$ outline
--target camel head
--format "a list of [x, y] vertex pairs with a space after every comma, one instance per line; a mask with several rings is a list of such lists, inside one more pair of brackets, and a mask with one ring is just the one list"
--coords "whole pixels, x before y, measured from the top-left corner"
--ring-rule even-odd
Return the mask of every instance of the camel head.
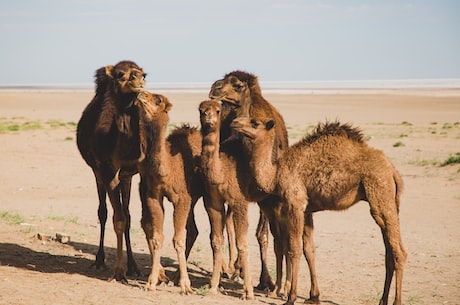
[[144, 110], [146, 117], [151, 120], [156, 116], [163, 113], [167, 114], [170, 109], [171, 111], [172, 105], [166, 97], [158, 94], [154, 94], [147, 91], [143, 91], [138, 94], [136, 99], [134, 102], [135, 105]]
[[231, 128], [237, 132], [253, 140], [253, 141], [260, 140], [266, 140], [269, 133], [273, 133], [274, 135], [275, 129], [273, 128], [275, 125], [275, 121], [271, 118], [258, 118], [245, 116], [241, 116], [234, 119], [231, 124]]
[[113, 93], [122, 95], [132, 93], [137, 93], [143, 91], [145, 84], [145, 79], [146, 73], [135, 63], [131, 61], [122, 61], [114, 66], [110, 65], [101, 68], [96, 71], [96, 79], [97, 91], [104, 90], [107, 84]]
[[207, 100], [200, 103], [199, 108], [200, 116], [200, 120], [202, 128], [208, 128], [216, 130], [220, 128], [220, 118], [222, 107], [219, 101], [215, 100]]
[[250, 74], [246, 72], [238, 71], [233, 71], [233, 72], [226, 74], [224, 78], [214, 82], [211, 88], [209, 95], [210, 98], [220, 100], [224, 103], [229, 104], [236, 108], [242, 107], [247, 102], [251, 95], [251, 92], [259, 92], [260, 94], [260, 89], [257, 76]]

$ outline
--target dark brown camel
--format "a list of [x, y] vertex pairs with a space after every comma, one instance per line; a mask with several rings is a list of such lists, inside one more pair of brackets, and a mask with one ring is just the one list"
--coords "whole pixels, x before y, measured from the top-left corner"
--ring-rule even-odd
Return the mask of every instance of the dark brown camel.
[[[319, 124], [314, 132], [289, 148], [270, 168], [266, 165], [264, 174], [257, 176], [258, 169], [251, 168], [261, 183], [270, 187], [272, 192], [280, 195], [284, 204], [279, 222], [285, 235], [279, 241], [292, 269], [292, 284], [286, 304], [293, 304], [297, 297], [297, 287], [298, 269], [301, 250], [300, 242], [303, 234], [303, 251], [309, 265], [312, 284], [309, 303], [319, 303], [319, 292], [314, 264], [315, 254], [313, 239], [313, 228], [312, 213], [324, 210], [345, 210], [359, 201], [363, 200], [369, 203], [372, 216], [381, 229], [386, 251], [386, 277], [380, 305], [387, 305], [390, 287], [394, 273], [396, 273], [396, 284], [394, 305], [401, 305], [402, 280], [404, 267], [407, 255], [402, 244], [399, 223], [400, 196], [402, 189], [402, 179], [395, 168], [382, 152], [368, 146], [363, 139], [362, 133], [348, 124], [329, 123]], [[273, 146], [275, 142], [274, 119], [266, 117], [239, 117], [233, 121], [232, 126], [235, 130], [251, 139], [254, 144], [250, 153], [254, 158], [261, 157], [262, 159], [273, 150], [267, 139], [271, 141]]]
[[[187, 271], [186, 260], [198, 233], [193, 215], [193, 208], [196, 202], [203, 194], [203, 186], [198, 168], [201, 151], [201, 134], [197, 129], [185, 126], [175, 129], [166, 139], [166, 131], [169, 118], [166, 111], [154, 119], [143, 118], [140, 122], [147, 122], [148, 124], [141, 126], [141, 141], [145, 158], [139, 163], [138, 168], [141, 177], [141, 181], [139, 186], [142, 204], [142, 216], [141, 223], [145, 233], [152, 259], [152, 268], [145, 288], [154, 291], [161, 268], [160, 257], [164, 239], [163, 228], [164, 219], [163, 202], [165, 196], [174, 205], [173, 220], [173, 227], [174, 231], [173, 244], [178, 256], [180, 278], [179, 283], [183, 294], [193, 293]], [[171, 106], [164, 96], [162, 102], [168, 105], [168, 110]]]
[[129, 231], [130, 225], [129, 202], [132, 176], [137, 172], [136, 166], [139, 156], [139, 139], [136, 134], [139, 128], [137, 120], [137, 108], [134, 102], [138, 93], [143, 90], [145, 73], [142, 68], [130, 61], [122, 61], [114, 66], [102, 67], [96, 71], [96, 94], [83, 112], [77, 127], [77, 142], [78, 148], [83, 158], [92, 169], [95, 175], [99, 200], [98, 216], [100, 223], [100, 241], [95, 263], [96, 268], [105, 267], [104, 240], [107, 213], [106, 194], [108, 194], [114, 211], [113, 222], [117, 238], [117, 257], [114, 270], [114, 279], [125, 281], [125, 267], [122, 262], [122, 253], [123, 231], [125, 235], [128, 261], [128, 274], [140, 273], [132, 254]]
[[[235, 135], [230, 127], [231, 122], [235, 117], [252, 115], [256, 111], [268, 112], [276, 121], [277, 148], [271, 156], [274, 160], [278, 158], [278, 155], [288, 148], [288, 140], [286, 127], [283, 119], [281, 115], [262, 95], [257, 76], [243, 71], [234, 71], [225, 75], [223, 79], [217, 81], [213, 84], [209, 94], [210, 98], [222, 101], [222, 121], [220, 135], [220, 141], [224, 143], [235, 138]], [[261, 212], [256, 234], [259, 244], [262, 265], [259, 284], [256, 287], [261, 290], [273, 289], [273, 282], [269, 274], [266, 257], [268, 245], [268, 224], [267, 217]], [[239, 137], [238, 141], [243, 145], [248, 146], [252, 145], [248, 139]], [[234, 156], [238, 159], [241, 158], [245, 159], [248, 156]], [[265, 191], [266, 186], [260, 185], [258, 187]], [[232, 231], [229, 225], [226, 229]]]

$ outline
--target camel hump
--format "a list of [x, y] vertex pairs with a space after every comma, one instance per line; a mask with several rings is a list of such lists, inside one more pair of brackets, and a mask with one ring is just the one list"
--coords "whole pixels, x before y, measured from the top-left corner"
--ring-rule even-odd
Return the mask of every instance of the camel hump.
[[347, 138], [358, 143], [365, 143], [364, 136], [361, 129], [357, 127], [353, 127], [351, 123], [347, 123], [343, 124], [338, 121], [332, 122], [326, 121], [326, 122], [318, 124], [312, 133], [304, 137], [303, 142], [307, 143], [311, 143], [322, 137], [328, 136], [343, 137]]

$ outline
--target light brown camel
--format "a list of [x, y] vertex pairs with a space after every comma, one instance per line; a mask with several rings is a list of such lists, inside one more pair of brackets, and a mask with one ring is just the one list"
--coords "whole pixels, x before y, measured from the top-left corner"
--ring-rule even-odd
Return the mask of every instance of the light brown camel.
[[[266, 171], [257, 177], [275, 193], [280, 195], [284, 203], [282, 217], [279, 221], [285, 234], [281, 241], [283, 249], [292, 269], [292, 284], [286, 304], [293, 304], [297, 297], [297, 285], [298, 269], [301, 250], [301, 239], [303, 233], [303, 251], [309, 265], [312, 283], [309, 303], [319, 303], [319, 292], [314, 265], [315, 253], [313, 239], [313, 224], [311, 213], [324, 210], [345, 210], [359, 201], [363, 200], [369, 203], [372, 216], [381, 229], [386, 251], [386, 274], [383, 293], [379, 305], [387, 305], [390, 287], [394, 273], [396, 273], [396, 284], [394, 305], [401, 305], [402, 280], [404, 267], [407, 255], [402, 244], [399, 223], [400, 196], [402, 189], [402, 180], [396, 169], [386, 157], [383, 152], [368, 146], [363, 139], [361, 131], [347, 124], [327, 122], [323, 124], [319, 124], [314, 132], [289, 148], [271, 167], [265, 166]], [[274, 144], [275, 134], [273, 127], [275, 123], [271, 118], [239, 117], [233, 121], [232, 126], [235, 130], [251, 139], [254, 144], [251, 153], [255, 158], [269, 154], [273, 148], [267, 145], [269, 138]], [[259, 170], [252, 168], [256, 176]]]
[[107, 214], [106, 193], [108, 195], [114, 211], [113, 222], [117, 238], [117, 258], [115, 263], [114, 274], [115, 279], [125, 281], [125, 267], [122, 262], [122, 245], [124, 232], [126, 241], [128, 274], [140, 273], [132, 254], [129, 231], [130, 225], [129, 202], [132, 176], [137, 172], [136, 164], [140, 156], [138, 130], [138, 109], [134, 102], [138, 93], [143, 90], [145, 73], [138, 65], [130, 61], [122, 61], [114, 66], [108, 66], [98, 69], [95, 74], [96, 92], [94, 97], [84, 110], [77, 126], [77, 146], [83, 158], [92, 169], [95, 175], [99, 200], [98, 214], [100, 225], [100, 241], [95, 263], [96, 268], [105, 267], [104, 239]]
[[[167, 113], [163, 113], [161, 118], [140, 120], [150, 123], [141, 127], [141, 142], [146, 156], [139, 164], [138, 168], [141, 178], [139, 189], [142, 203], [142, 215], [141, 224], [145, 233], [152, 260], [152, 268], [145, 288], [154, 291], [161, 268], [160, 257], [164, 239], [163, 229], [164, 221], [163, 197], [167, 198], [174, 205], [173, 220], [173, 227], [174, 231], [173, 244], [178, 256], [180, 278], [179, 283], [183, 294], [193, 293], [187, 270], [186, 259], [198, 234], [193, 215], [193, 208], [196, 202], [203, 194], [203, 186], [198, 168], [201, 151], [201, 134], [197, 129], [186, 126], [176, 128], [166, 139], [166, 131], [169, 118]], [[164, 97], [163, 102], [169, 105], [168, 110], [171, 106]]]
[[[234, 71], [225, 75], [223, 79], [217, 81], [213, 84], [209, 94], [210, 98], [222, 101], [222, 121], [220, 133], [220, 141], [224, 143], [236, 138], [229, 125], [235, 117], [252, 115], [256, 111], [266, 112], [276, 120], [276, 124], [277, 148], [270, 157], [274, 160], [278, 159], [278, 155], [288, 148], [288, 138], [285, 123], [281, 115], [262, 95], [257, 76], [243, 71]], [[266, 288], [273, 289], [273, 283], [268, 270], [266, 257], [268, 245], [268, 222], [266, 216], [261, 212], [256, 234], [259, 243], [260, 253], [260, 257], [262, 266], [259, 283], [256, 287], [261, 290], [265, 290]], [[245, 138], [239, 138], [238, 140], [242, 145], [249, 146], [253, 145]], [[232, 247], [230, 247], [230, 265], [232, 265], [232, 257], [236, 257], [232, 253]], [[231, 221], [228, 221], [227, 231], [232, 232]], [[238, 156], [237, 154], [236, 159], [242, 158], [244, 159], [249, 156]], [[265, 186], [259, 185], [262, 190], [265, 190]], [[230, 212], [229, 216], [233, 215]]]
[[232, 212], [239, 261], [242, 270], [244, 282], [244, 297], [249, 300], [254, 298], [251, 276], [248, 270], [248, 250], [247, 240], [248, 218], [248, 206], [250, 202], [260, 202], [262, 206], [277, 204], [280, 200], [269, 195], [258, 188], [252, 175], [248, 170], [250, 160], [241, 155], [244, 149], [239, 141], [235, 140], [220, 144], [221, 116], [222, 107], [219, 101], [209, 100], [201, 103], [199, 107], [200, 114], [201, 130], [203, 137], [201, 159], [201, 168], [206, 186], [205, 199], [205, 205], [211, 224], [211, 242], [213, 253], [213, 271], [211, 281], [210, 290], [216, 293], [219, 283], [223, 257], [222, 248], [224, 242], [223, 235], [225, 220], [225, 201]]

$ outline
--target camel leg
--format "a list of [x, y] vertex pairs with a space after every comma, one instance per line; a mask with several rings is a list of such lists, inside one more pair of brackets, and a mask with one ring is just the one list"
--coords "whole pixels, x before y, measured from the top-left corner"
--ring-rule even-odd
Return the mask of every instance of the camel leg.
[[132, 177], [135, 172], [129, 172], [122, 169], [120, 172], [120, 186], [123, 206], [127, 219], [125, 231], [125, 241], [127, 252], [127, 275], [133, 275], [135, 274], [139, 276], [141, 273], [135, 261], [132, 250], [130, 239], [130, 234], [131, 218], [129, 210], [130, 197], [131, 191], [131, 185]]
[[270, 224], [272, 234], [274, 237], [274, 249], [276, 260], [276, 281], [274, 286], [270, 293], [270, 297], [280, 297], [281, 295], [282, 278], [283, 272], [283, 260], [284, 254], [283, 247], [279, 228], [275, 222], [271, 221]]
[[243, 284], [244, 294], [245, 292], [244, 298], [248, 300], [253, 300], [254, 298], [253, 288], [251, 276], [249, 271], [248, 252], [247, 232], [248, 232], [248, 202], [240, 202], [232, 205], [235, 228], [236, 243], [238, 251], [238, 259], [241, 263], [244, 283]]
[[[385, 257], [386, 273], [383, 293], [379, 305], [387, 305], [388, 303], [389, 292], [393, 276], [396, 271], [396, 284], [394, 305], [402, 305], [402, 282], [404, 266], [407, 258], [407, 254], [403, 246], [401, 236], [399, 223], [398, 208], [395, 202], [394, 196], [392, 196], [385, 201], [389, 204], [382, 203], [385, 198], [376, 199], [372, 194], [367, 194], [371, 208], [371, 214], [374, 219], [381, 229], [385, 246]], [[378, 195], [382, 197], [382, 193]]]
[[223, 248], [224, 240], [223, 234], [225, 218], [225, 213], [224, 202], [221, 198], [217, 199], [217, 192], [214, 192], [212, 200], [209, 196], [204, 196], [204, 202], [205, 206], [210, 222], [211, 233], [210, 234], [210, 240], [213, 253], [213, 269], [211, 278], [210, 283], [210, 293], [217, 293], [220, 280], [220, 272], [222, 268], [222, 263], [224, 259], [222, 248]]
[[199, 234], [199, 233], [195, 220], [194, 207], [196, 203], [196, 200], [192, 205], [188, 218], [187, 222], [186, 235], [187, 233], [186, 240], [186, 247], [185, 254], [187, 260], [188, 258], [190, 253], [197, 238]]
[[105, 229], [107, 218], [108, 210], [107, 212], [106, 194], [106, 190], [102, 182], [96, 176], [96, 180], [98, 196], [99, 200], [98, 215], [100, 226], [100, 239], [98, 251], [96, 255], [96, 259], [94, 263], [91, 264], [91, 267], [95, 266], [97, 270], [102, 267], [104, 271], [107, 267], [105, 261], [104, 243], [105, 233]]
[[315, 247], [313, 237], [313, 230], [314, 230], [312, 213], [305, 213], [305, 220], [303, 236], [303, 251], [309, 267], [311, 281], [310, 298], [306, 301], [311, 304], [319, 304], [319, 290], [317, 280], [315, 262]]
[[284, 236], [287, 241], [287, 268], [292, 268], [292, 277], [291, 288], [288, 295], [288, 299], [285, 305], [293, 305], [297, 298], [297, 289], [299, 266], [300, 259], [301, 253], [301, 243], [302, 235], [304, 224], [304, 212], [301, 205], [294, 205], [296, 204], [288, 206], [285, 224], [286, 228], [284, 235], [288, 234], [290, 236]]
[[102, 178], [105, 186], [108, 191], [108, 195], [113, 208], [113, 225], [117, 238], [117, 249], [116, 260], [114, 268], [114, 274], [113, 279], [127, 283], [125, 266], [123, 262], [123, 238], [127, 222], [125, 212], [122, 205], [120, 197], [120, 186], [118, 178], [118, 174], [110, 168], [106, 168], [102, 174]]
[[186, 251], [186, 234], [185, 232], [190, 210], [190, 199], [181, 199], [174, 208], [173, 217], [174, 227], [174, 231], [173, 244], [176, 251], [179, 264], [180, 278], [179, 282], [181, 289], [181, 293], [186, 295], [189, 294], [193, 294], [193, 290], [191, 287], [191, 283], [188, 274], [187, 270]]
[[236, 270], [237, 259], [236, 246], [236, 241], [234, 223], [232, 210], [230, 206], [228, 206], [226, 216], [226, 226], [227, 236], [229, 247], [229, 257], [228, 268], [226, 268], [227, 263], [223, 260], [223, 268], [222, 272], [228, 274], [230, 278], [233, 278], [239, 276], [240, 270]]
[[258, 241], [260, 254], [261, 266], [261, 271], [260, 276], [259, 283], [256, 288], [262, 291], [266, 289], [273, 290], [274, 284], [272, 279], [269, 273], [267, 262], [268, 238], [268, 232], [269, 222], [267, 217], [263, 214], [260, 209], [259, 221], [256, 232], [256, 236]]
[[161, 251], [164, 239], [163, 228], [164, 216], [164, 212], [161, 199], [156, 198], [150, 194], [146, 185], [146, 183], [142, 178], [139, 187], [142, 204], [142, 213], [141, 224], [144, 231], [151, 256], [151, 271], [146, 286], [147, 290], [156, 291], [156, 284], [159, 278], [160, 272], [162, 268], [160, 260], [161, 258]]

